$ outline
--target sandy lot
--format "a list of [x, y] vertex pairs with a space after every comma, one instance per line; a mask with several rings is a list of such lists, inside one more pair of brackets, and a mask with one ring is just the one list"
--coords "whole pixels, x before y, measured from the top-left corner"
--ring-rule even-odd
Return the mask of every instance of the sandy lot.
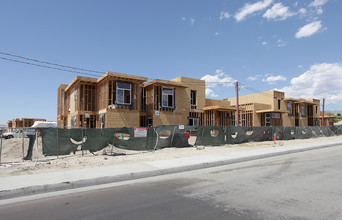
[[[134, 151], [124, 150], [113, 147], [108, 147], [94, 154], [87, 152], [77, 151], [75, 155], [71, 154], [66, 156], [52, 156], [46, 157], [42, 155], [41, 139], [38, 140], [38, 160], [37, 162], [36, 145], [34, 147], [32, 161], [22, 161], [23, 156], [22, 139], [18, 139], [14, 138], [9, 140], [2, 139], [2, 147], [0, 171], [0, 177], [31, 174], [38, 173], [58, 171], [69, 169], [78, 169], [101, 166], [107, 166], [132, 163], [146, 161], [160, 160], [185, 157], [220, 154], [224, 153], [240, 151], [246, 151], [261, 148], [266, 148], [273, 147], [273, 142], [253, 142], [235, 145], [214, 146], [207, 146], [203, 149], [199, 150], [194, 147], [180, 148], [169, 148], [153, 151]], [[286, 146], [304, 143], [315, 142], [319, 141], [324, 142], [328, 139], [342, 139], [342, 136], [337, 136], [333, 137], [328, 137], [300, 140], [280, 141], [282, 146], [280, 146], [278, 141], [278, 147]], [[24, 151], [26, 155], [28, 144], [28, 138], [24, 138]], [[189, 143], [192, 144], [195, 142], [195, 137], [191, 137]]]

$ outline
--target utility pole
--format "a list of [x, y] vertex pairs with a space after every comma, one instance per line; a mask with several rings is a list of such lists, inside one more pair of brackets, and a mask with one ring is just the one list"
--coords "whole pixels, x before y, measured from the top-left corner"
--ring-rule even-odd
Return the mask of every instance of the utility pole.
[[325, 102], [325, 98], [323, 98], [323, 102], [322, 109], [323, 107], [322, 118], [322, 126], [324, 126], [324, 114]]
[[237, 113], [237, 117], [236, 126], [237, 126], [241, 125], [239, 124], [240, 120], [239, 107], [239, 95], [238, 91], [239, 93], [238, 80], [236, 83], [236, 99]]

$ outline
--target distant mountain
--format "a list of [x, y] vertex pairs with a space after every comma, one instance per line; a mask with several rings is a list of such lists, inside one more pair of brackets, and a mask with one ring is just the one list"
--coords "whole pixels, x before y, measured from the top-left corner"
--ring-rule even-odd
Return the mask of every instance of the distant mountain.
[[0, 123], [0, 128], [7, 128], [7, 125], [1, 124]]

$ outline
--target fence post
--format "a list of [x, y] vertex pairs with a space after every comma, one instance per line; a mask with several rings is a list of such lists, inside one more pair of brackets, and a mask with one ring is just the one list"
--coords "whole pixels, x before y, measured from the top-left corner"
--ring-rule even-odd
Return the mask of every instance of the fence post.
[[24, 141], [22, 137], [22, 156], [23, 154], [22, 158], [26, 157], [25, 156], [24, 149]]
[[172, 136], [170, 146], [171, 147], [174, 137], [174, 135], [176, 127], [174, 127]]
[[155, 146], [153, 150], [155, 150], [157, 148], [159, 137], [157, 132], [154, 128], [154, 130], [157, 136], [157, 138]]
[[3, 134], [2, 136], [2, 132], [1, 130], [0, 143], [0, 166], [1, 164], [1, 159], [2, 145], [2, 140]]
[[[111, 154], [110, 155], [114, 154], [113, 153], [113, 149], [115, 145], [115, 137], [116, 139], [115, 135], [113, 135], [113, 140], [111, 150]], [[114, 131], [114, 134], [116, 133], [115, 129]]]
[[59, 135], [58, 134], [59, 128], [58, 127], [56, 128], [57, 130], [56, 134], [57, 132], [57, 158], [58, 160], [59, 152]]
[[81, 142], [81, 146], [82, 156], [84, 156], [83, 146], [84, 132], [84, 130], [87, 128], [81, 128], [82, 136]]
[[38, 129], [36, 129], [36, 165], [38, 161]]

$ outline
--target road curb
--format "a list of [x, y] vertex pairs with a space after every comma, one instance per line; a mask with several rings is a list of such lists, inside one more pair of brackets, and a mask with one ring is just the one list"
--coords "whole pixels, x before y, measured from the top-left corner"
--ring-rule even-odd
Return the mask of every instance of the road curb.
[[86, 187], [103, 184], [113, 183], [118, 182], [138, 179], [157, 176], [170, 174], [213, 167], [243, 162], [267, 158], [272, 157], [285, 155], [289, 154], [302, 152], [319, 149], [341, 145], [342, 143], [332, 143], [334, 144], [329, 144], [305, 148], [289, 150], [285, 151], [279, 152], [268, 153], [260, 155], [248, 156], [234, 159], [220, 160], [189, 165], [178, 167], [168, 168], [146, 171], [110, 176], [106, 176], [97, 178], [72, 181], [64, 182], [53, 184], [40, 185], [20, 188], [11, 190], [4, 190], [0, 191], [0, 200], [8, 199], [18, 197], [27, 196], [50, 192]]

